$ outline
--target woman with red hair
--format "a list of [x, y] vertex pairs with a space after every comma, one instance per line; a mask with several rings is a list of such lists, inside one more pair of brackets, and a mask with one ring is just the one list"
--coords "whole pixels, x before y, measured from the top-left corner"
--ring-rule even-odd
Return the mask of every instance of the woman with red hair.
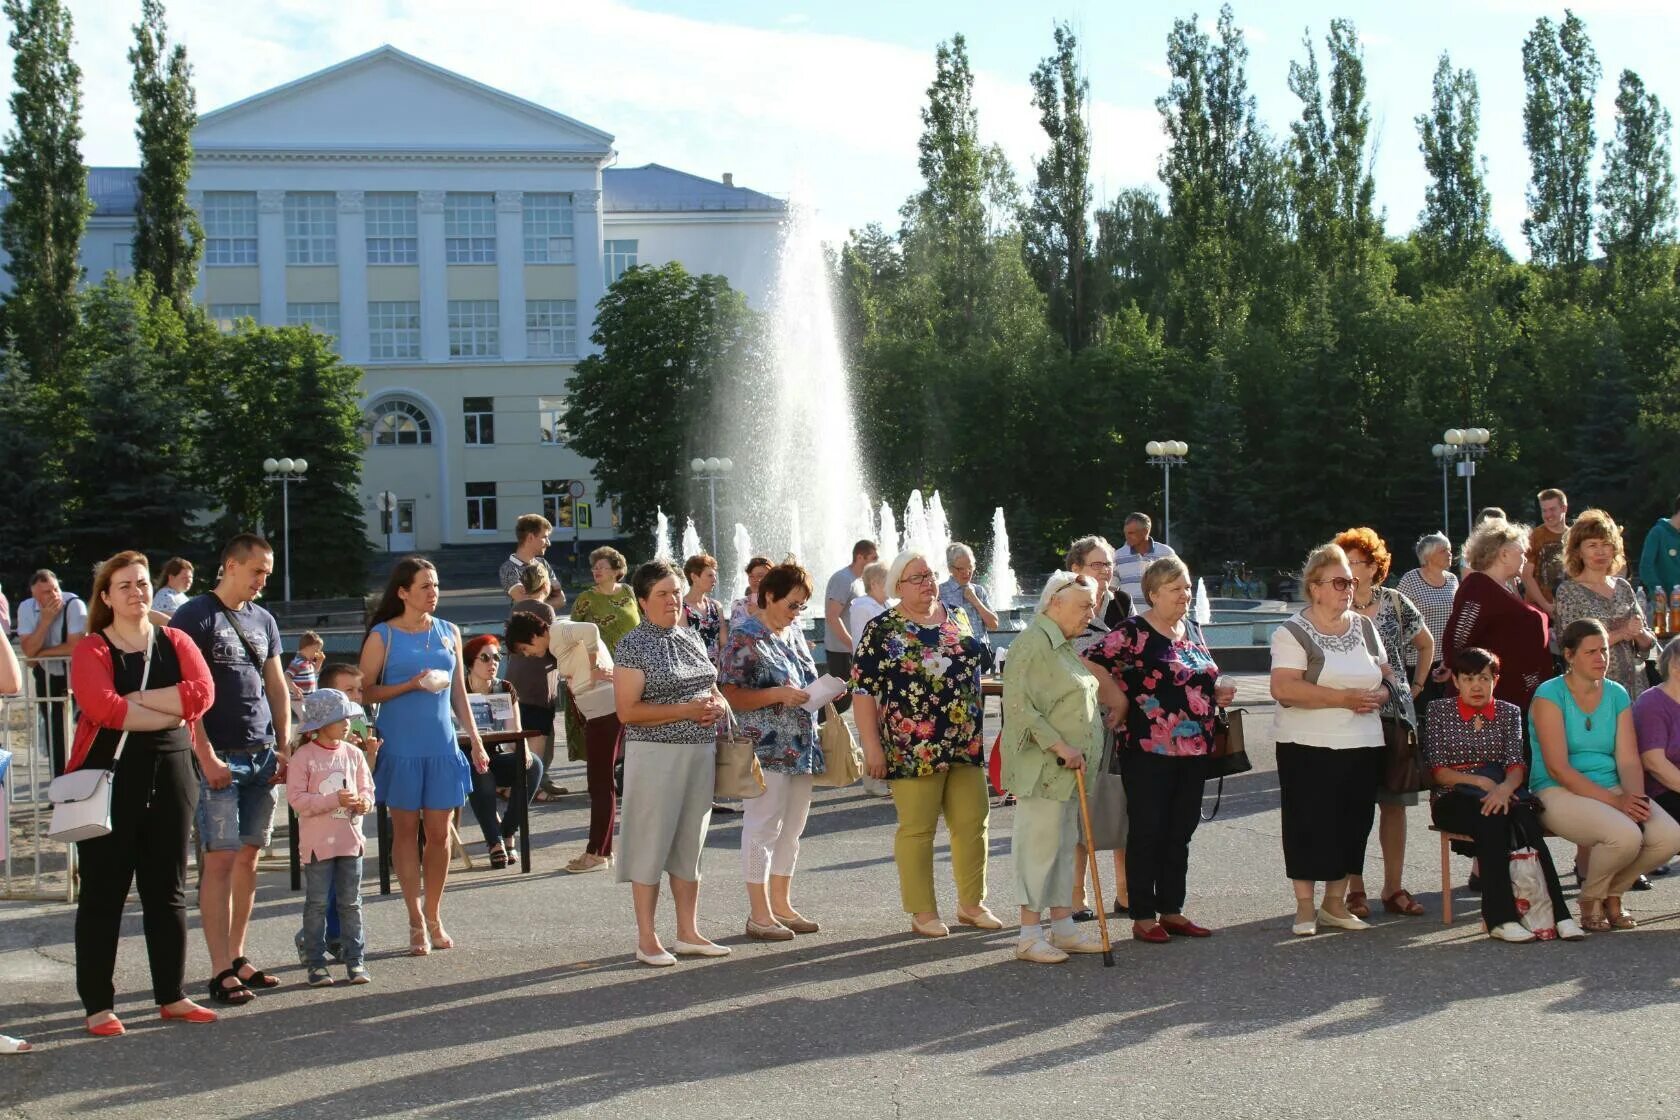
[[[490, 749], [490, 767], [482, 773], [475, 771], [468, 802], [484, 836], [491, 867], [504, 869], [513, 858], [514, 840], [519, 830], [527, 826], [528, 804], [542, 784], [543, 762], [532, 752], [519, 750], [518, 745]], [[497, 677], [502, 655], [500, 641], [495, 635], [483, 634], [467, 640], [462, 647], [467, 664], [466, 687], [469, 696], [507, 694], [511, 702], [512, 730], [520, 730], [519, 696], [511, 682]], [[526, 798], [523, 802], [510, 797], [505, 811], [497, 818], [498, 788], [513, 787], [522, 753], [526, 758]]]
[[[1384, 541], [1372, 528], [1362, 526], [1348, 529], [1335, 538], [1335, 543], [1346, 553], [1355, 584], [1352, 610], [1373, 621], [1395, 681], [1408, 683], [1410, 688], [1397, 690], [1378, 712], [1383, 720], [1400, 720], [1420, 731], [1415, 702], [1427, 683], [1434, 656], [1434, 640], [1418, 607], [1403, 592], [1383, 586], [1391, 570], [1392, 556]], [[1384, 864], [1383, 907], [1386, 912], [1411, 916], [1422, 916], [1426, 911], [1401, 884], [1405, 858], [1407, 809], [1419, 803], [1417, 792], [1396, 793], [1378, 788], [1377, 801], [1379, 812], [1378, 834]], [[1351, 873], [1346, 900], [1349, 911], [1360, 917], [1369, 917], [1370, 907], [1361, 872]], [[1408, 672], [1406, 650], [1415, 650], [1415, 663]]]

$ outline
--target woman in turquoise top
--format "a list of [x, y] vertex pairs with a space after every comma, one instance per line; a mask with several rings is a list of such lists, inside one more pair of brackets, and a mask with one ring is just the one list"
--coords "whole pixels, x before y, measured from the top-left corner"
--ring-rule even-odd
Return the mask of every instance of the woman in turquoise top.
[[[360, 657], [365, 701], [379, 705], [378, 728], [383, 743], [374, 772], [378, 800], [389, 808], [392, 822], [392, 858], [409, 916], [411, 954], [418, 955], [455, 946], [441, 924], [441, 901], [449, 867], [451, 816], [465, 801], [472, 784], [467, 760], [457, 746], [451, 708], [470, 741], [471, 768], [481, 773], [488, 769], [488, 757], [479, 738], [467, 698], [459, 628], [434, 616], [440, 589], [433, 564], [417, 556], [398, 561], [372, 618]], [[421, 827], [425, 827], [424, 895], [419, 840]]]
[[1609, 665], [1609, 637], [1601, 621], [1589, 618], [1573, 622], [1563, 630], [1560, 641], [1567, 668], [1563, 675], [1544, 682], [1535, 693], [1530, 708], [1530, 740], [1533, 757], [1530, 785], [1543, 803], [1542, 822], [1550, 832], [1590, 849], [1580, 892], [1581, 926], [1592, 932], [1634, 928], [1635, 922], [1622, 908], [1622, 895], [1639, 876], [1664, 864], [1680, 850], [1680, 825], [1646, 796], [1627, 690], [1606, 677]]

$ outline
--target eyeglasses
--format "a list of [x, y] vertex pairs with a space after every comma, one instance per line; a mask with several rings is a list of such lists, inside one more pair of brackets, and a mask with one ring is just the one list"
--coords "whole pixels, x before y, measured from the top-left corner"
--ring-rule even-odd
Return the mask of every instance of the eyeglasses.
[[899, 584], [910, 583], [926, 585], [931, 585], [936, 582], [933, 573], [930, 571], [911, 576], [905, 576], [900, 579]]
[[808, 600], [794, 600], [790, 599], [782, 603], [786, 608], [794, 613], [802, 613], [808, 606]]
[[1347, 593], [1353, 590], [1357, 581], [1346, 577], [1337, 577], [1314, 581], [1320, 585], [1329, 584], [1337, 593]]
[[1086, 586], [1083, 581], [1079, 576], [1074, 576], [1061, 581], [1049, 591], [1049, 597], [1053, 598], [1069, 588]]
[[1093, 561], [1083, 564], [1084, 567], [1095, 570], [1103, 570], [1112, 571], [1114, 568], [1114, 563], [1107, 561]]
[[500, 663], [500, 655], [490, 651], [482, 651], [478, 656], [477, 660], [492, 664]]

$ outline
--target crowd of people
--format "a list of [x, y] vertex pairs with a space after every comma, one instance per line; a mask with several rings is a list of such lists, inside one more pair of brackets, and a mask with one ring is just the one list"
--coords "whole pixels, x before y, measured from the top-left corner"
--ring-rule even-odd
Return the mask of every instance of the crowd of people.
[[[751, 558], [746, 596], [724, 609], [711, 556], [630, 565], [610, 546], [590, 554], [593, 585], [568, 600], [545, 559], [549, 522], [527, 514], [500, 577], [510, 609], [504, 632], [471, 637], [438, 615], [438, 572], [421, 556], [398, 561], [372, 613], [356, 664], [327, 664], [319, 637], [309, 633], [285, 668], [277, 622], [257, 601], [273, 568], [273, 548], [252, 533], [228, 541], [214, 585], [190, 598], [191, 567], [171, 560], [155, 594], [147, 557], [125, 550], [100, 565], [85, 605], [44, 572], [31, 585], [25, 656], [70, 655], [67, 685], [79, 711], [63, 769], [114, 769], [110, 834], [81, 843], [82, 886], [75, 927], [77, 985], [91, 1035], [122, 1035], [112, 980], [124, 901], [137, 880], [155, 1001], [163, 1019], [212, 1022], [217, 1012], [186, 996], [185, 871], [193, 831], [201, 847], [200, 909], [211, 966], [207, 1001], [238, 1006], [281, 981], [246, 957], [258, 853], [270, 842], [278, 788], [296, 813], [306, 892], [297, 952], [310, 985], [331, 985], [334, 958], [351, 984], [370, 983], [361, 915], [362, 818], [377, 803], [389, 810], [391, 854], [416, 957], [455, 946], [442, 918], [456, 812], [471, 807], [494, 867], [508, 864], [531, 810], [510, 788], [551, 801], [557, 719], [571, 760], [584, 762], [591, 824], [569, 873], [611, 870], [631, 887], [638, 961], [652, 968], [731, 953], [697, 925], [702, 850], [716, 804], [719, 743], [749, 745], [762, 791], [746, 798], [741, 843], [746, 938], [781, 942], [821, 930], [794, 902], [794, 877], [814, 792], [855, 736], [865, 775], [893, 800], [899, 899], [913, 936], [948, 937], [934, 874], [934, 832], [945, 821], [960, 925], [999, 931], [1005, 924], [987, 905], [990, 806], [981, 714], [999, 616], [964, 544], [936, 559], [912, 547], [884, 562], [867, 539], [826, 579], [790, 559]], [[1433, 822], [1474, 854], [1488, 935], [1512, 943], [1634, 927], [1624, 896], [1680, 851], [1680, 641], [1662, 646], [1627, 578], [1620, 528], [1597, 509], [1569, 520], [1562, 492], [1544, 491], [1533, 530], [1490, 510], [1463, 546], [1461, 576], [1445, 535], [1419, 539], [1416, 565], [1389, 587], [1394, 555], [1373, 528], [1355, 526], [1310, 551], [1300, 577], [1305, 603], [1275, 630], [1270, 647], [1284, 870], [1295, 893], [1294, 934], [1371, 929], [1364, 871], [1373, 826], [1384, 858], [1380, 907], [1402, 917], [1426, 912], [1404, 883], [1407, 809], [1428, 789]], [[1114, 910], [1144, 944], [1214, 935], [1187, 913], [1189, 852], [1234, 689], [1191, 615], [1192, 573], [1135, 513], [1119, 551], [1098, 535], [1074, 541], [1003, 661], [999, 784], [1015, 801], [1011, 840], [1020, 918], [1015, 957], [1041, 964], [1102, 951], [1084, 881], [1095, 850], [1114, 852]], [[1647, 579], [1680, 578], [1680, 500], [1667, 532], [1647, 536]], [[498, 750], [473, 707], [499, 696], [534, 746]], [[1572, 915], [1544, 840], [1550, 834], [1576, 844], [1579, 919]], [[820, 585], [826, 624], [821, 662], [800, 627]], [[661, 937], [657, 909], [665, 880], [675, 907], [675, 938]], [[21, 670], [0, 642], [0, 692], [18, 689]], [[847, 686], [826, 709], [811, 698], [825, 672]], [[1419, 751], [1421, 780], [1393, 776], [1407, 749]], [[34, 667], [39, 694], [55, 695], [50, 667]], [[0, 1050], [28, 1048], [0, 1034]]]

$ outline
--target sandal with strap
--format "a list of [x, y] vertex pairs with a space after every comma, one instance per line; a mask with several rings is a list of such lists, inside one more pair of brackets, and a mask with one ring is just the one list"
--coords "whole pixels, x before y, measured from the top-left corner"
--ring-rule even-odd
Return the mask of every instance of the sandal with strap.
[[490, 850], [489, 855], [490, 866], [494, 869], [505, 869], [509, 864], [509, 857], [505, 848], [499, 846]]
[[1606, 919], [1613, 930], [1625, 931], [1636, 928], [1637, 922], [1623, 908], [1620, 896], [1606, 896]]
[[431, 950], [430, 941], [424, 926], [409, 926], [410, 941], [409, 956], [424, 956], [429, 954]]
[[442, 950], [454, 949], [455, 945], [454, 939], [447, 934], [440, 921], [427, 921], [427, 930], [432, 946], [437, 949]]
[[1612, 929], [1611, 921], [1605, 916], [1604, 902], [1600, 900], [1581, 900], [1579, 904], [1580, 913], [1579, 924], [1586, 931], [1595, 933], [1608, 932]]
[[[230, 968], [216, 975], [208, 984], [209, 997], [215, 1002], [237, 1006], [246, 1004], [254, 1000], [254, 994], [239, 977], [236, 969]], [[224, 982], [231, 978], [236, 984], [229, 988]]]
[[1368, 895], [1362, 891], [1351, 891], [1346, 894], [1344, 902], [1347, 909], [1354, 917], [1363, 919], [1370, 917], [1370, 909], [1368, 901]]
[[241, 977], [241, 982], [250, 989], [261, 988], [266, 989], [279, 986], [282, 982], [279, 978], [271, 975], [256, 967], [245, 957], [241, 956], [232, 962], [232, 968], [236, 973], [243, 968], [251, 968], [251, 975], [247, 977]]
[[1426, 912], [1424, 907], [1415, 900], [1409, 891], [1401, 889], [1388, 896], [1384, 897], [1382, 901], [1383, 907], [1386, 912], [1408, 916], [1423, 916]]

